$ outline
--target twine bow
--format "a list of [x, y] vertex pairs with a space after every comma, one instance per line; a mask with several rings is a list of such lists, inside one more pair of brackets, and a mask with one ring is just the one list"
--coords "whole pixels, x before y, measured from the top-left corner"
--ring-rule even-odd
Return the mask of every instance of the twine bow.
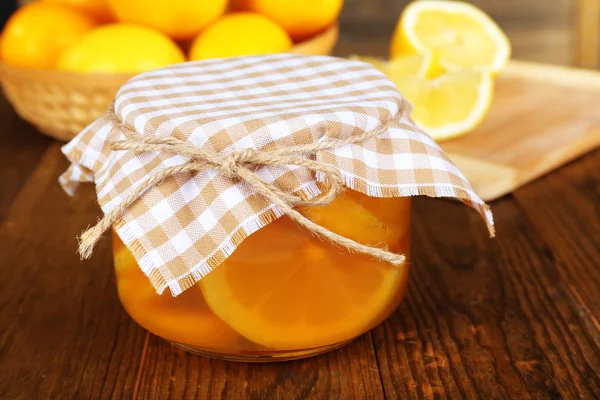
[[[193, 173], [213, 169], [232, 179], [244, 181], [273, 203], [287, 216], [309, 230], [334, 244], [340, 245], [348, 250], [372, 256], [377, 259], [396, 266], [405, 263], [405, 256], [390, 252], [383, 248], [364, 245], [328, 230], [305, 217], [293, 207], [300, 206], [322, 206], [330, 203], [343, 191], [343, 179], [338, 169], [325, 164], [300, 155], [315, 155], [318, 151], [331, 149], [353, 143], [358, 143], [377, 136], [396, 122], [392, 121], [376, 129], [343, 139], [337, 139], [265, 151], [250, 149], [228, 153], [217, 152], [197, 147], [172, 137], [143, 137], [131, 135], [126, 140], [111, 142], [112, 150], [126, 150], [136, 152], [159, 151], [189, 157], [188, 161], [182, 165], [166, 168], [157, 173], [146, 178], [129, 196], [110, 212], [103, 217], [96, 225], [86, 230], [80, 237], [79, 252], [82, 258], [89, 258], [97, 241], [126, 211], [146, 190], [171, 176], [182, 173]], [[329, 185], [328, 190], [322, 195], [306, 200], [282, 190], [275, 185], [260, 178], [254, 171], [256, 167], [265, 165], [293, 165], [307, 168], [313, 171], [323, 173]]]

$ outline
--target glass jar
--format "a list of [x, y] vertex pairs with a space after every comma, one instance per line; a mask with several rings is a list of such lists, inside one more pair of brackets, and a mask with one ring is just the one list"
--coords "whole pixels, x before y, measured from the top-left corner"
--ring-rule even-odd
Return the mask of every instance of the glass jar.
[[[376, 326], [391, 314], [400, 302], [405, 292], [408, 275], [408, 261], [400, 267], [395, 267], [361, 254], [354, 254], [327, 242], [284, 216], [245, 239], [227, 260], [206, 276], [195, 286], [173, 298], [168, 290], [159, 296], [117, 235], [113, 233], [115, 270], [119, 297], [125, 309], [134, 320], [147, 330], [189, 351], [218, 358], [243, 361], [268, 361], [294, 359], [318, 354], [339, 347]], [[374, 245], [386, 244], [391, 251], [408, 256], [410, 244], [410, 198], [375, 198], [348, 189], [328, 206], [300, 209], [304, 215], [332, 231], [362, 243]]]

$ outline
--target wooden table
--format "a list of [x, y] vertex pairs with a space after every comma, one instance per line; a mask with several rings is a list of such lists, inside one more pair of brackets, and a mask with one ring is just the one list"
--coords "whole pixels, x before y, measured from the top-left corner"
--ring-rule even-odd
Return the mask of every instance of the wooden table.
[[406, 299], [396, 312], [382, 325], [338, 351], [305, 360], [275, 364], [249, 364], [221, 362], [185, 353], [137, 326], [120, 307], [115, 288], [109, 239], [102, 240], [90, 261], [81, 262], [75, 252], [75, 236], [100, 216], [91, 184], [72, 198], [65, 196], [56, 181], [67, 166], [58, 143], [43, 137], [19, 119], [0, 97], [0, 399], [91, 399], [270, 398], [377, 399], [381, 398], [588, 399], [600, 396], [600, 169], [600, 149], [492, 204], [497, 226], [498, 239], [490, 240], [478, 215], [456, 202], [417, 198], [414, 209], [414, 265]]

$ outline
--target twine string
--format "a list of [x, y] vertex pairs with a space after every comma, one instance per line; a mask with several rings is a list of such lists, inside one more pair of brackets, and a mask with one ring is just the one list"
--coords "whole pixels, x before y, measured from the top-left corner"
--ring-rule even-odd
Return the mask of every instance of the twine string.
[[[364, 141], [377, 136], [396, 122], [392, 121], [376, 129], [342, 139], [323, 140], [308, 144], [270, 150], [247, 149], [230, 153], [217, 152], [195, 146], [173, 137], [142, 137], [129, 134], [125, 140], [111, 142], [111, 149], [138, 152], [166, 152], [188, 157], [188, 161], [181, 165], [166, 168], [157, 173], [146, 178], [116, 207], [108, 213], [94, 226], [88, 229], [80, 236], [79, 251], [82, 258], [89, 258], [97, 241], [140, 197], [144, 192], [171, 176], [186, 173], [195, 173], [215, 169], [228, 178], [245, 182], [275, 205], [288, 217], [307, 229], [332, 243], [341, 246], [349, 251], [369, 255], [379, 260], [398, 266], [405, 262], [405, 256], [391, 252], [384, 248], [365, 245], [333, 232], [305, 217], [293, 207], [302, 206], [313, 207], [328, 205], [344, 190], [343, 179], [338, 169], [307, 157], [316, 156], [317, 152]], [[328, 185], [326, 192], [307, 200], [284, 191], [276, 185], [259, 177], [254, 170], [263, 165], [292, 165], [306, 168], [314, 172], [323, 174]], [[124, 130], [128, 130], [119, 121], [115, 121]]]

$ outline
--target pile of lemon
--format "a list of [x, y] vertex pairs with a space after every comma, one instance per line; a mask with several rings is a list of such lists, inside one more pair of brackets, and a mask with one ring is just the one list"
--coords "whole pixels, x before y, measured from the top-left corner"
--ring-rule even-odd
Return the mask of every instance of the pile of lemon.
[[461, 135], [470, 131], [482, 121], [491, 106], [493, 87], [493, 79], [504, 67], [510, 58], [511, 46], [506, 36], [491, 18], [475, 6], [463, 2], [438, 0], [423, 0], [410, 3], [403, 11], [394, 34], [390, 51], [390, 61], [362, 57], [358, 58], [373, 64], [391, 79], [405, 98], [412, 102], [414, 106], [412, 117], [415, 122], [436, 140], [440, 141]]
[[325, 30], [335, 22], [344, 0], [84, 0], [38, 0], [21, 8], [11, 16], [0, 37], [0, 59], [7, 64], [24, 68], [53, 69], [83, 73], [138, 73], [185, 61], [221, 57], [275, 53], [288, 51], [295, 42], [303, 41]]

